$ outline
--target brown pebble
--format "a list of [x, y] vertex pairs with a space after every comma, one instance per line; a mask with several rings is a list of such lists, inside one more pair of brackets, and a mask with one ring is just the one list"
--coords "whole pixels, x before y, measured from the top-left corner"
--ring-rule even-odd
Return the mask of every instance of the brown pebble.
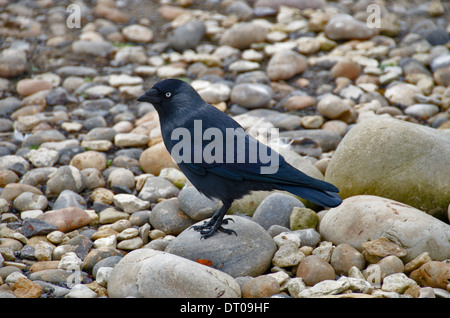
[[324, 280], [335, 280], [335, 271], [333, 267], [328, 263], [320, 257], [315, 255], [310, 255], [303, 259], [300, 263], [297, 269], [296, 276], [302, 278], [304, 283], [308, 286], [312, 286]]
[[90, 220], [89, 214], [82, 209], [78, 207], [69, 207], [61, 209], [46, 212], [37, 218], [53, 225], [57, 227], [59, 231], [63, 232], [67, 232], [89, 224]]
[[264, 275], [252, 279], [248, 283], [243, 286], [242, 290], [242, 294], [243, 298], [266, 298], [271, 296], [280, 292], [280, 287], [276, 279], [270, 276]]
[[450, 280], [450, 265], [443, 262], [435, 261], [431, 261], [426, 263], [419, 268], [415, 270], [410, 274], [410, 278], [414, 280], [421, 286], [428, 286], [437, 288], [441, 288], [446, 290]]
[[42, 287], [38, 284], [33, 282], [27, 278], [23, 277], [20, 277], [15, 281], [14, 286], [15, 290], [14, 291], [14, 295], [18, 298], [37, 298], [41, 295], [42, 291]]

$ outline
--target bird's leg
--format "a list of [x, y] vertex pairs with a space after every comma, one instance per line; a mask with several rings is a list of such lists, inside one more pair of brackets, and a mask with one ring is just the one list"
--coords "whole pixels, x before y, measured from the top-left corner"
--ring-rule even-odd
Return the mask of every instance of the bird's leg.
[[199, 232], [202, 234], [202, 238], [206, 239], [213, 235], [216, 231], [220, 231], [230, 235], [237, 233], [233, 230], [222, 228], [222, 224], [227, 224], [230, 220], [234, 221], [230, 218], [223, 219], [226, 213], [231, 205], [230, 203], [224, 203], [222, 207], [217, 211], [209, 221], [201, 225], [192, 227], [194, 230]]

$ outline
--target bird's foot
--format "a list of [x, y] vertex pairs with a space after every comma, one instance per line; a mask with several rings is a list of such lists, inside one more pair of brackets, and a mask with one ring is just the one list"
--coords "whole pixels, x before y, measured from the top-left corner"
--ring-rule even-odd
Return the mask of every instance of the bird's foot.
[[229, 235], [233, 234], [237, 235], [237, 233], [233, 230], [222, 227], [223, 224], [228, 224], [229, 221], [233, 221], [234, 223], [234, 219], [228, 218], [220, 221], [212, 220], [201, 225], [192, 227], [194, 230], [200, 232], [201, 236], [202, 239], [206, 239], [212, 236], [215, 232], [219, 231], [225, 233]]

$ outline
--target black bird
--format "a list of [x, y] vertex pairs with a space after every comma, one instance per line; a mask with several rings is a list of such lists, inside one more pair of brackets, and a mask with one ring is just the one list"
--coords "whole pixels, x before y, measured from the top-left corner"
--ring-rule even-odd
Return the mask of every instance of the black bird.
[[[228, 234], [237, 234], [232, 230], [223, 228], [221, 224], [227, 224], [229, 219], [223, 219], [234, 200], [238, 199], [252, 191], [267, 190], [284, 190], [306, 199], [324, 207], [334, 207], [339, 205], [342, 201], [338, 194], [339, 190], [332, 184], [310, 177], [287, 163], [283, 157], [273, 150], [246, 133], [236, 121], [215, 107], [205, 102], [197, 92], [186, 82], [176, 79], [166, 79], [158, 83], [136, 100], [152, 103], [158, 112], [163, 140], [167, 149], [172, 156], [178, 155], [177, 165], [197, 190], [209, 198], [217, 198], [223, 203], [222, 207], [216, 212], [210, 220], [199, 226], [195, 226], [194, 230], [199, 231], [205, 239], [211, 236], [218, 230]], [[198, 139], [194, 138], [190, 140], [189, 146], [180, 150], [181, 137], [174, 138], [172, 134], [177, 128], [181, 128], [181, 132], [188, 132], [193, 135], [199, 131], [203, 134], [208, 131], [216, 133], [208, 139], [220, 143], [210, 154], [216, 156], [214, 161], [204, 156], [198, 157], [194, 155], [207, 150], [208, 138]], [[254, 156], [254, 150], [259, 152], [266, 149], [267, 157], [272, 158], [271, 162]], [[240, 131], [231, 139], [226, 137], [229, 130]], [[275, 169], [270, 173], [262, 172], [264, 168], [268, 168], [272, 165]], [[172, 153], [176, 148], [179, 153]], [[232, 148], [226, 148], [230, 143]]]

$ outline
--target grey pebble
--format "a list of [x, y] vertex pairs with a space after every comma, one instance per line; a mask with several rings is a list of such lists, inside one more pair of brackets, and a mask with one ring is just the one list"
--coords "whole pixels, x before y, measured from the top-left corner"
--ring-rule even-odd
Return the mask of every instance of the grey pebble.
[[202, 194], [194, 187], [190, 186], [182, 189], [178, 195], [179, 204], [181, 210], [185, 213], [192, 219], [197, 221], [205, 219], [210, 217], [221, 207], [221, 202], [217, 200], [213, 200], [208, 198]]
[[[294, 207], [305, 207], [303, 203], [292, 195], [281, 193], [273, 193], [264, 199], [255, 211], [253, 215], [252, 220], [260, 225], [267, 230], [274, 225], [278, 225], [283, 226], [289, 228], [289, 222], [290, 216]], [[276, 213], [273, 211], [277, 211]]]

